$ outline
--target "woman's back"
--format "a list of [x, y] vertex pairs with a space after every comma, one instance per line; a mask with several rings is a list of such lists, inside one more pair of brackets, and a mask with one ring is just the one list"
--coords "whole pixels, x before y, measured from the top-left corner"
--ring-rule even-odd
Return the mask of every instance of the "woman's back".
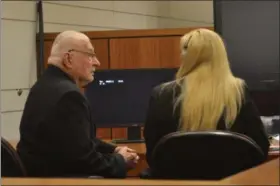
[[[167, 84], [155, 87], [150, 100], [150, 106], [148, 111], [144, 129], [144, 136], [147, 149], [147, 153], [146, 154], [148, 163], [150, 163], [152, 150], [153, 150], [159, 140], [164, 136], [170, 133], [175, 132], [179, 130], [181, 113], [180, 111], [181, 103], [178, 103], [178, 106], [174, 110], [174, 105], [181, 91], [180, 86], [174, 81]], [[223, 115], [220, 116], [216, 126], [216, 130], [228, 130], [233, 132], [237, 132], [245, 135], [253, 139], [261, 148], [266, 156], [267, 156], [269, 148], [269, 142], [261, 120], [258, 113], [257, 109], [254, 104], [250, 97], [248, 89], [244, 89], [245, 97], [240, 110], [234, 122], [229, 129], [227, 127]]]
[[152, 94], [145, 124], [144, 133], [147, 149], [147, 159], [149, 164], [151, 153], [157, 142], [166, 134], [177, 131], [228, 130], [244, 134], [252, 138], [262, 149], [267, 156], [269, 143], [257, 110], [250, 97], [244, 81], [233, 76], [231, 72], [224, 44], [222, 40], [217, 34], [212, 31], [204, 29], [198, 29], [185, 35], [181, 39], [181, 65], [176, 75], [176, 80], [156, 87]]

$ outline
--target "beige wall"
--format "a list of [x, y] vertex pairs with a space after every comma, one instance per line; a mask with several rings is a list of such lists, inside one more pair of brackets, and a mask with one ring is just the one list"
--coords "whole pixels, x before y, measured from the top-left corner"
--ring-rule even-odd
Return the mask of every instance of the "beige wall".
[[[56, 32], [71, 29], [82, 31], [103, 30], [126, 29], [174, 28], [177, 27], [202, 26], [213, 26], [212, 5], [212, 1], [164, 1], [160, 2], [152, 1], [48, 1], [44, 1], [44, 26], [45, 32]], [[4, 1], [2, 5], [2, 44], [1, 67], [1, 111], [2, 115], [1, 119], [2, 135], [9, 139], [17, 139], [19, 136], [18, 130], [20, 119], [29, 89], [36, 80], [35, 34], [36, 32], [36, 5], [34, 1]], [[24, 89], [21, 96], [17, 96], [17, 89]]]

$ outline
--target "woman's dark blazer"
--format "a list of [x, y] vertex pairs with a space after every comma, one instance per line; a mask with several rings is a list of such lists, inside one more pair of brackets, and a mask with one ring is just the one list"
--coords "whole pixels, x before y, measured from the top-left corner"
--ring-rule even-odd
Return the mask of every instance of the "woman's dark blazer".
[[[151, 165], [151, 158], [152, 152], [158, 141], [164, 136], [172, 132], [176, 132], [178, 127], [180, 115], [180, 106], [173, 112], [174, 105], [174, 101], [179, 95], [181, 90], [179, 85], [174, 81], [163, 87], [162, 89], [162, 85], [159, 85], [154, 88], [150, 99], [149, 106], [145, 123], [144, 130], [144, 135], [146, 146], [146, 158], [149, 165]], [[245, 93], [245, 97], [243, 105], [230, 131], [239, 133], [244, 134], [248, 136], [254, 140], [261, 148], [266, 156], [268, 155], [269, 145], [269, 141], [267, 136], [262, 122], [256, 107], [253, 102], [249, 95], [249, 92], [246, 88]], [[226, 130], [224, 121], [221, 118], [217, 126], [217, 130]]]

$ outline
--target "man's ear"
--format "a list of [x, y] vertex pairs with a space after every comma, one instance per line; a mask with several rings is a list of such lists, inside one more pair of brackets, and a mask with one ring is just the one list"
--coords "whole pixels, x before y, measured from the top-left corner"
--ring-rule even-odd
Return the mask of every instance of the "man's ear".
[[67, 69], [71, 69], [72, 67], [72, 57], [70, 53], [66, 53], [63, 57], [63, 66], [67, 68]]

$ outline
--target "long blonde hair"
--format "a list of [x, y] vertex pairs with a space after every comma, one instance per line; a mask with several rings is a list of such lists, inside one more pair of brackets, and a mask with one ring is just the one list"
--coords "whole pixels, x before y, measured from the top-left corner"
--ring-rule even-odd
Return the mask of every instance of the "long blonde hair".
[[175, 107], [181, 103], [181, 115], [179, 129], [182, 130], [192, 131], [201, 130], [215, 130], [222, 115], [227, 128], [230, 128], [234, 122], [239, 111], [242, 105], [244, 94], [244, 81], [238, 78], [234, 77], [230, 69], [226, 50], [222, 38], [216, 33], [207, 29], [196, 29], [186, 34], [182, 37], [180, 42], [181, 52], [181, 65], [176, 75], [177, 83], [179, 79], [184, 79], [183, 83], [178, 83], [181, 87], [181, 93], [176, 102]]

